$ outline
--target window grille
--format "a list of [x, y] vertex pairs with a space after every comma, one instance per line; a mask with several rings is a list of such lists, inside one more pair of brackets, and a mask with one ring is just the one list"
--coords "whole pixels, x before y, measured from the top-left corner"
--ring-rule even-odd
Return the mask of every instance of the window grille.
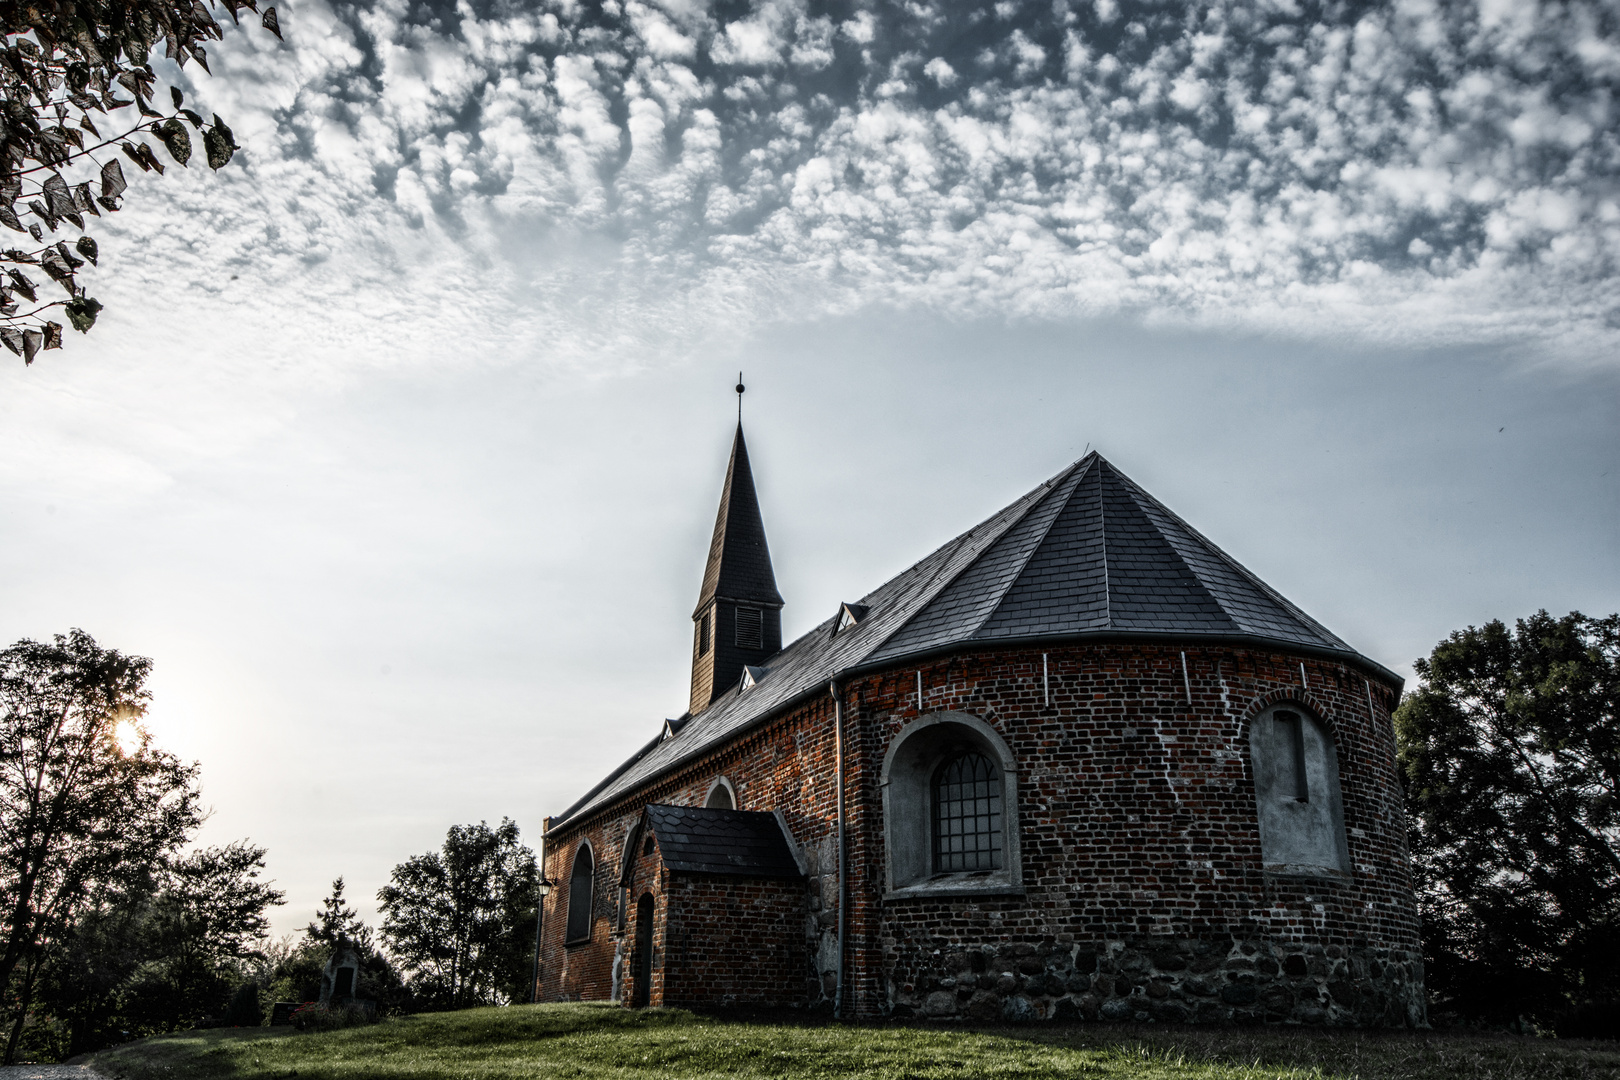
[[705, 612], [699, 619], [697, 634], [697, 656], [701, 658], [706, 655], [710, 647], [711, 613]]
[[589, 847], [582, 844], [576, 855], [571, 873], [567, 917], [567, 941], [578, 941], [588, 939], [591, 932], [591, 917], [593, 870], [593, 858]]
[[762, 648], [762, 613], [759, 609], [747, 608], [738, 608], [735, 615], [736, 623], [736, 644], [738, 648], [757, 650]]
[[949, 760], [935, 774], [933, 796], [934, 869], [937, 874], [1000, 869], [1001, 860], [1002, 808], [1002, 785], [995, 767], [985, 755], [970, 751]]

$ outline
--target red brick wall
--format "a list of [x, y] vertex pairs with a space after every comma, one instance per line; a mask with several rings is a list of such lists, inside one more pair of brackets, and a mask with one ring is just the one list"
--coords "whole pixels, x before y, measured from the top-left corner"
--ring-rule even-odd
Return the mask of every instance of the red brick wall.
[[669, 875], [666, 897], [661, 1005], [769, 1004], [794, 1006], [808, 1003], [810, 974], [806, 966], [803, 886], [798, 880], [752, 879], [705, 875]]
[[[1315, 1022], [1403, 1023], [1421, 1021], [1421, 970], [1390, 711], [1396, 693], [1347, 665], [1252, 648], [1187, 647], [1187, 683], [1178, 646], [1113, 642], [1047, 649], [1051, 705], [1044, 698], [1040, 649], [985, 649], [922, 664], [923, 709], [917, 710], [915, 665], [852, 680], [844, 687], [849, 861], [846, 997], [860, 1014], [920, 1011], [937, 1014], [1160, 1016], [1210, 1019], [1285, 1018]], [[562, 946], [566, 887], [548, 898], [542, 980], [543, 998], [608, 997], [613, 951], [609, 925], [623, 835], [647, 802], [699, 804], [716, 774], [736, 783], [743, 810], [782, 809], [811, 866], [797, 944], [826, 992], [833, 962], [835, 785], [831, 702], [822, 695], [614, 805], [551, 833], [546, 856], [547, 876], [564, 883], [575, 845], [589, 837], [598, 851], [597, 921], [589, 945]], [[1017, 758], [1024, 897], [886, 901], [880, 771], [890, 741], [918, 716], [943, 711], [971, 712], [995, 728]], [[1347, 878], [1281, 877], [1262, 870], [1247, 734], [1248, 720], [1279, 699], [1301, 701], [1325, 721], [1336, 742], [1352, 872]]]
[[[668, 947], [667, 925], [669, 876], [662, 863], [656, 844], [651, 854], [644, 854], [641, 846], [632, 852], [631, 874], [627, 891], [627, 914], [623, 944], [624, 963], [620, 986], [620, 999], [629, 1004], [635, 1000], [635, 981], [639, 975], [635, 961], [635, 950], [640, 928], [637, 924], [639, 903], [643, 896], [652, 895], [653, 930], [651, 940], [650, 986], [648, 990], [648, 1004], [654, 1007], [665, 1006]], [[636, 837], [638, 845], [645, 839], [644, 834]]]

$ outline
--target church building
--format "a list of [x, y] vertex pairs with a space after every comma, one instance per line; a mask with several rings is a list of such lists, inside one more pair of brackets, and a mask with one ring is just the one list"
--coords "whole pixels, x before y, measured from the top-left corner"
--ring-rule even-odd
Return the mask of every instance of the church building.
[[783, 646], [779, 595], [742, 430], [738, 426], [694, 613], [689, 707], [544, 828], [543, 871], [555, 885], [544, 904], [537, 1000], [616, 1000], [632, 1006], [781, 1006], [830, 1009], [845, 1017], [909, 1016], [1022, 1021], [1077, 1019], [1417, 1026], [1426, 1024], [1421, 955], [1391, 717], [1403, 680], [1352, 648], [1237, 563], [1098, 454], [1090, 454]]

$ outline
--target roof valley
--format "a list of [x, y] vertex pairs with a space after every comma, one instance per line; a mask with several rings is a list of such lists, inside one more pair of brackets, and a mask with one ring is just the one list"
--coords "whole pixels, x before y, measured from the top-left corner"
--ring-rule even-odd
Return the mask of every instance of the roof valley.
[[1125, 482], [1116, 469], [1109, 469], [1102, 483], [1105, 509], [1112, 504], [1118, 551], [1109, 551], [1110, 611], [1108, 629], [1123, 631], [1150, 630], [1175, 623], [1199, 632], [1241, 632], [1241, 627], [1180, 551], [1137, 498], [1138, 488]]
[[1108, 552], [1106, 511], [1101, 482], [1101, 470], [1099, 470], [1098, 485], [1098, 516], [1102, 550], [1102, 572], [1103, 576], [1102, 589], [1104, 605], [1104, 625], [1112, 626], [1112, 602], [1107, 552]]
[[[993, 595], [995, 603], [984, 605], [982, 614], [970, 616], [972, 630], [966, 636], [973, 637], [994, 619], [1011, 583], [1017, 581], [1040, 549], [1077, 487], [1089, 473], [1093, 455], [1079, 460], [1048, 483], [1046, 493], [1032, 502], [1018, 518], [1007, 525], [996, 540], [939, 586], [935, 596], [940, 597], [960, 583], [971, 586], [968, 578], [976, 572], [1000, 577], [1003, 585]], [[1027, 523], [1040, 530], [1015, 564], [992, 567], [986, 565], [989, 556], [1001, 543]], [[933, 606], [932, 602], [921, 607], [869, 650], [864, 659], [876, 658], [893, 644], [899, 644], [906, 632], [918, 626], [919, 617]], [[1050, 507], [1053, 511], [1042, 521], [1039, 515]]]

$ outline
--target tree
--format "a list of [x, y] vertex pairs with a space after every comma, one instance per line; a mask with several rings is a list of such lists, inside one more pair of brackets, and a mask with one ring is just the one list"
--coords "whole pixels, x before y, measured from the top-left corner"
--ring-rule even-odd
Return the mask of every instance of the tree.
[[1408, 805], [1429, 988], [1439, 1012], [1493, 1024], [1527, 1020], [1567, 1033], [1620, 1034], [1620, 778], [1620, 614], [1594, 620], [1576, 612], [1555, 620], [1543, 610], [1509, 628], [1498, 621], [1456, 632], [1415, 665], [1420, 683], [1395, 713]]
[[205, 1016], [218, 1016], [236, 991], [264, 961], [260, 941], [267, 928], [266, 909], [283, 902], [281, 891], [258, 879], [263, 867], [264, 850], [243, 840], [224, 846], [201, 849], [169, 860], [140, 887], [104, 897], [80, 915], [47, 957], [39, 1001], [43, 1013], [67, 1025], [66, 1055], [98, 1049], [125, 1033], [140, 1034], [186, 1028]]
[[384, 919], [381, 935], [409, 978], [419, 1001], [442, 1009], [525, 1000], [536, 909], [538, 871], [532, 851], [520, 843], [517, 825], [506, 818], [496, 830], [484, 824], [451, 827], [441, 850], [416, 856], [393, 868], [391, 883], [378, 892]]
[[[0, 197], [0, 224], [31, 239], [0, 253], [0, 343], [31, 364], [39, 350], [61, 347], [62, 326], [47, 316], [60, 306], [73, 328], [88, 333], [102, 307], [77, 281], [80, 268], [99, 259], [98, 244], [86, 231], [86, 217], [116, 212], [127, 187], [119, 154], [144, 171], [164, 172], [164, 166], [143, 135], [152, 137], [173, 162], [186, 167], [193, 153], [191, 131], [200, 135], [207, 164], [216, 171], [228, 163], [237, 147], [228, 125], [216, 114], [209, 121], [185, 106], [181, 90], [170, 86], [170, 109], [161, 112], [154, 104], [156, 77], [148, 58], [161, 43], [164, 56], [183, 67], [191, 61], [208, 71], [205, 41], [222, 39], [223, 29], [203, 4], [189, 0], [0, 0]], [[28, 275], [31, 266], [63, 288], [67, 298], [48, 301], [39, 295], [46, 286]], [[256, 0], [223, 0], [234, 23], [242, 9], [257, 11]], [[68, 222], [81, 234], [75, 242], [45, 240]], [[277, 11], [271, 6], [261, 16], [262, 25], [280, 39]], [[91, 114], [100, 114], [104, 132]]]
[[345, 879], [341, 875], [332, 882], [332, 891], [313, 920], [303, 929], [304, 941], [284, 950], [270, 970], [266, 986], [275, 1000], [311, 1001], [319, 995], [322, 972], [335, 947], [346, 942], [354, 947], [361, 961], [354, 996], [375, 1002], [380, 1012], [390, 1014], [404, 1011], [411, 1003], [411, 996], [388, 957], [376, 948], [372, 931], [345, 902]]
[[[202, 819], [197, 806], [196, 768], [154, 748], [135, 724], [150, 697], [144, 685], [152, 662], [100, 647], [86, 632], [75, 630], [46, 644], [25, 639], [0, 653], [0, 901], [9, 917], [0, 959], [0, 983], [12, 1012], [8, 1056], [13, 1054], [39, 971], [51, 945], [96, 898], [132, 889], [174, 853]], [[119, 744], [118, 735], [135, 736], [127, 753]]]
[[331, 895], [323, 899], [323, 904], [315, 919], [305, 927], [304, 932], [309, 941], [322, 944], [330, 947], [341, 941], [347, 941], [363, 949], [370, 949], [372, 945], [372, 931], [358, 916], [356, 911], [345, 903], [345, 879], [341, 875], [333, 881]]
[[243, 966], [257, 954], [257, 942], [268, 932], [267, 907], [284, 903], [284, 893], [258, 878], [266, 850], [242, 840], [225, 846], [206, 848], [170, 862], [163, 876], [162, 887], [150, 905], [146, 929], [150, 957], [143, 972], [149, 991], [143, 995], [147, 1025], [173, 1031], [209, 1013], [216, 1014], [234, 982], [240, 981]]

